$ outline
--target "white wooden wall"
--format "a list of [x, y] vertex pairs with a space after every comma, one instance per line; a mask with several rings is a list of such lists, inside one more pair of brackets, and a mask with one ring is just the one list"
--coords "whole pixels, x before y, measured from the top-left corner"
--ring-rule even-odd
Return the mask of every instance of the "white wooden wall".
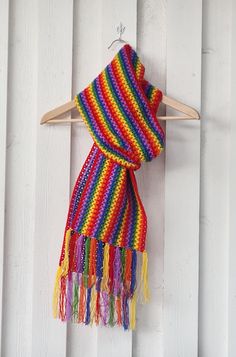
[[[0, 285], [1, 357], [8, 357], [179, 357], [236, 357], [236, 266], [235, 262], [236, 162], [236, 120], [234, 112], [236, 93], [235, 1], [231, 0], [128, 0], [39, 0], [1, 0], [0, 5], [0, 236]], [[152, 301], [148, 305], [138, 306], [137, 329], [134, 333], [115, 328], [92, 328], [54, 320], [52, 316], [52, 293], [71, 190], [92, 143], [84, 124], [39, 126], [40, 117], [47, 111], [69, 100], [92, 80], [114, 56], [118, 48], [108, 51], [107, 47], [116, 36], [116, 27], [121, 21], [126, 27], [124, 37], [137, 51], [145, 65], [147, 78], [169, 95], [197, 108], [201, 113], [201, 122], [173, 122], [163, 123], [166, 133], [166, 152], [151, 163], [144, 164], [137, 174], [140, 191], [148, 216], [149, 277]]]

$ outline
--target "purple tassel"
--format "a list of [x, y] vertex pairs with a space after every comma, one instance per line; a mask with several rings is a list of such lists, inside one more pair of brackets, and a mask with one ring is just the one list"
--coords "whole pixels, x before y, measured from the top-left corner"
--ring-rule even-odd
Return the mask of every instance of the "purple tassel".
[[102, 290], [102, 295], [103, 303], [101, 311], [101, 316], [103, 324], [106, 325], [107, 323], [109, 312], [109, 297], [107, 292], [103, 291]]
[[68, 274], [67, 284], [67, 288], [66, 305], [66, 320], [69, 320], [71, 317], [71, 311], [73, 297], [72, 299], [73, 292], [73, 289], [72, 274], [70, 271]]
[[122, 268], [121, 263], [120, 248], [118, 247], [116, 247], [114, 263], [114, 295], [117, 296], [120, 294], [121, 288], [121, 280]]
[[136, 274], [137, 258], [137, 254], [135, 250], [132, 250], [132, 256], [131, 273], [131, 284], [130, 288], [131, 296], [133, 295], [136, 285]]
[[85, 246], [84, 242], [85, 238], [83, 235], [79, 235], [77, 241], [77, 272], [78, 282], [79, 286], [80, 284], [79, 278], [83, 271], [84, 251], [85, 247]]
[[128, 301], [128, 297], [126, 293], [123, 293], [122, 296], [122, 302], [123, 318], [123, 326], [126, 331], [129, 327], [129, 310]]
[[86, 316], [85, 323], [87, 326], [90, 322], [90, 309], [91, 293], [91, 288], [88, 288], [87, 291], [86, 309]]
[[104, 243], [102, 241], [98, 241], [97, 249], [97, 253], [96, 270], [97, 281], [96, 284], [96, 290], [99, 291], [100, 291], [101, 286], [101, 282], [103, 274], [103, 259], [104, 247]]

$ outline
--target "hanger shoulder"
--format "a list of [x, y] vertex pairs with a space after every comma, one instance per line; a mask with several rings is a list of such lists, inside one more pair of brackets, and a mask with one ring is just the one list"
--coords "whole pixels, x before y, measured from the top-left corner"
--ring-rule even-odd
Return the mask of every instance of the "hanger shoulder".
[[[74, 100], [72, 100], [50, 111], [43, 115], [42, 120], [41, 118], [40, 124], [44, 124], [50, 122], [59, 116], [65, 114], [69, 112], [76, 107]], [[65, 122], [65, 120], [60, 120], [57, 120], [57, 122]], [[66, 120], [67, 122], [71, 120]]]
[[198, 112], [193, 108], [170, 97], [165, 95], [163, 95], [162, 99], [162, 103], [169, 107], [170, 107], [186, 115], [184, 116], [174, 116], [158, 117], [158, 118], [163, 120], [170, 119], [200, 119], [200, 116]]
[[[165, 95], [163, 95], [162, 99], [162, 103], [184, 114], [184, 116], [158, 116], [158, 119], [163, 120], [191, 120], [195, 119], [199, 120], [200, 118], [199, 114], [196, 110], [191, 107]], [[82, 119], [78, 118], [72, 119], [56, 119], [61, 115], [65, 114], [69, 112], [76, 107], [75, 101], [72, 100], [44, 114], [39, 124], [52, 123], [61, 123], [68, 122], [66, 123], [78, 122], [82, 122]]]

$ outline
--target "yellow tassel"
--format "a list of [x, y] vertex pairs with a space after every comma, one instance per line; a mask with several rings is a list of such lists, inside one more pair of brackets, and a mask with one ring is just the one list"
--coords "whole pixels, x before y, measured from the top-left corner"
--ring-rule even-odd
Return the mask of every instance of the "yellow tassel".
[[92, 288], [91, 296], [90, 309], [91, 313], [90, 314], [90, 324], [92, 325], [94, 321], [95, 317], [96, 303], [97, 296], [97, 292], [95, 288], [95, 284]]
[[102, 290], [104, 290], [108, 291], [108, 287], [109, 269], [109, 244], [106, 243], [104, 247], [103, 267], [103, 276], [101, 284]]
[[141, 281], [143, 292], [144, 301], [145, 303], [148, 302], [149, 298], [150, 298], [150, 294], [148, 282], [148, 256], [146, 251], [144, 251], [142, 257], [142, 262], [141, 277]]
[[56, 318], [59, 316], [58, 313], [58, 301], [60, 294], [60, 283], [61, 277], [67, 275], [69, 267], [69, 244], [71, 236], [71, 231], [72, 229], [71, 228], [67, 230], [66, 235], [65, 242], [65, 246], [64, 259], [61, 265], [59, 265], [57, 270], [56, 275], [54, 287], [53, 298], [53, 317]]
[[61, 265], [62, 269], [62, 276], [66, 276], [68, 274], [69, 264], [69, 245], [71, 236], [71, 232], [72, 230], [73, 229], [69, 228], [66, 233], [65, 243], [64, 258]]
[[130, 312], [131, 310], [130, 323], [130, 327], [133, 331], [135, 329], [136, 323], [136, 292], [135, 292], [131, 300], [131, 307]]
[[62, 271], [61, 266], [58, 266], [55, 282], [53, 296], [53, 317], [56, 318], [58, 317], [58, 300], [60, 293], [60, 280]]

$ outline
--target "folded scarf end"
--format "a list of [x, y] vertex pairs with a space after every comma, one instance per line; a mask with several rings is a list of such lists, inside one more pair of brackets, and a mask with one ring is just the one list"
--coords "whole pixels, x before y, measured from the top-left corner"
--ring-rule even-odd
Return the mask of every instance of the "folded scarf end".
[[[65, 248], [63, 259], [57, 270], [56, 275], [53, 296], [53, 317], [61, 319], [63, 321], [68, 321], [90, 325], [101, 325], [113, 327], [114, 325], [123, 326], [124, 330], [134, 330], [136, 326], [136, 305], [138, 298], [138, 293], [141, 289], [143, 296], [143, 302], [147, 302], [149, 298], [147, 259], [147, 251], [142, 252], [142, 264], [139, 284], [137, 284], [137, 253], [135, 250], [117, 247], [79, 234], [72, 234], [72, 230], [68, 229], [66, 233]], [[76, 265], [72, 263], [76, 260]]]

